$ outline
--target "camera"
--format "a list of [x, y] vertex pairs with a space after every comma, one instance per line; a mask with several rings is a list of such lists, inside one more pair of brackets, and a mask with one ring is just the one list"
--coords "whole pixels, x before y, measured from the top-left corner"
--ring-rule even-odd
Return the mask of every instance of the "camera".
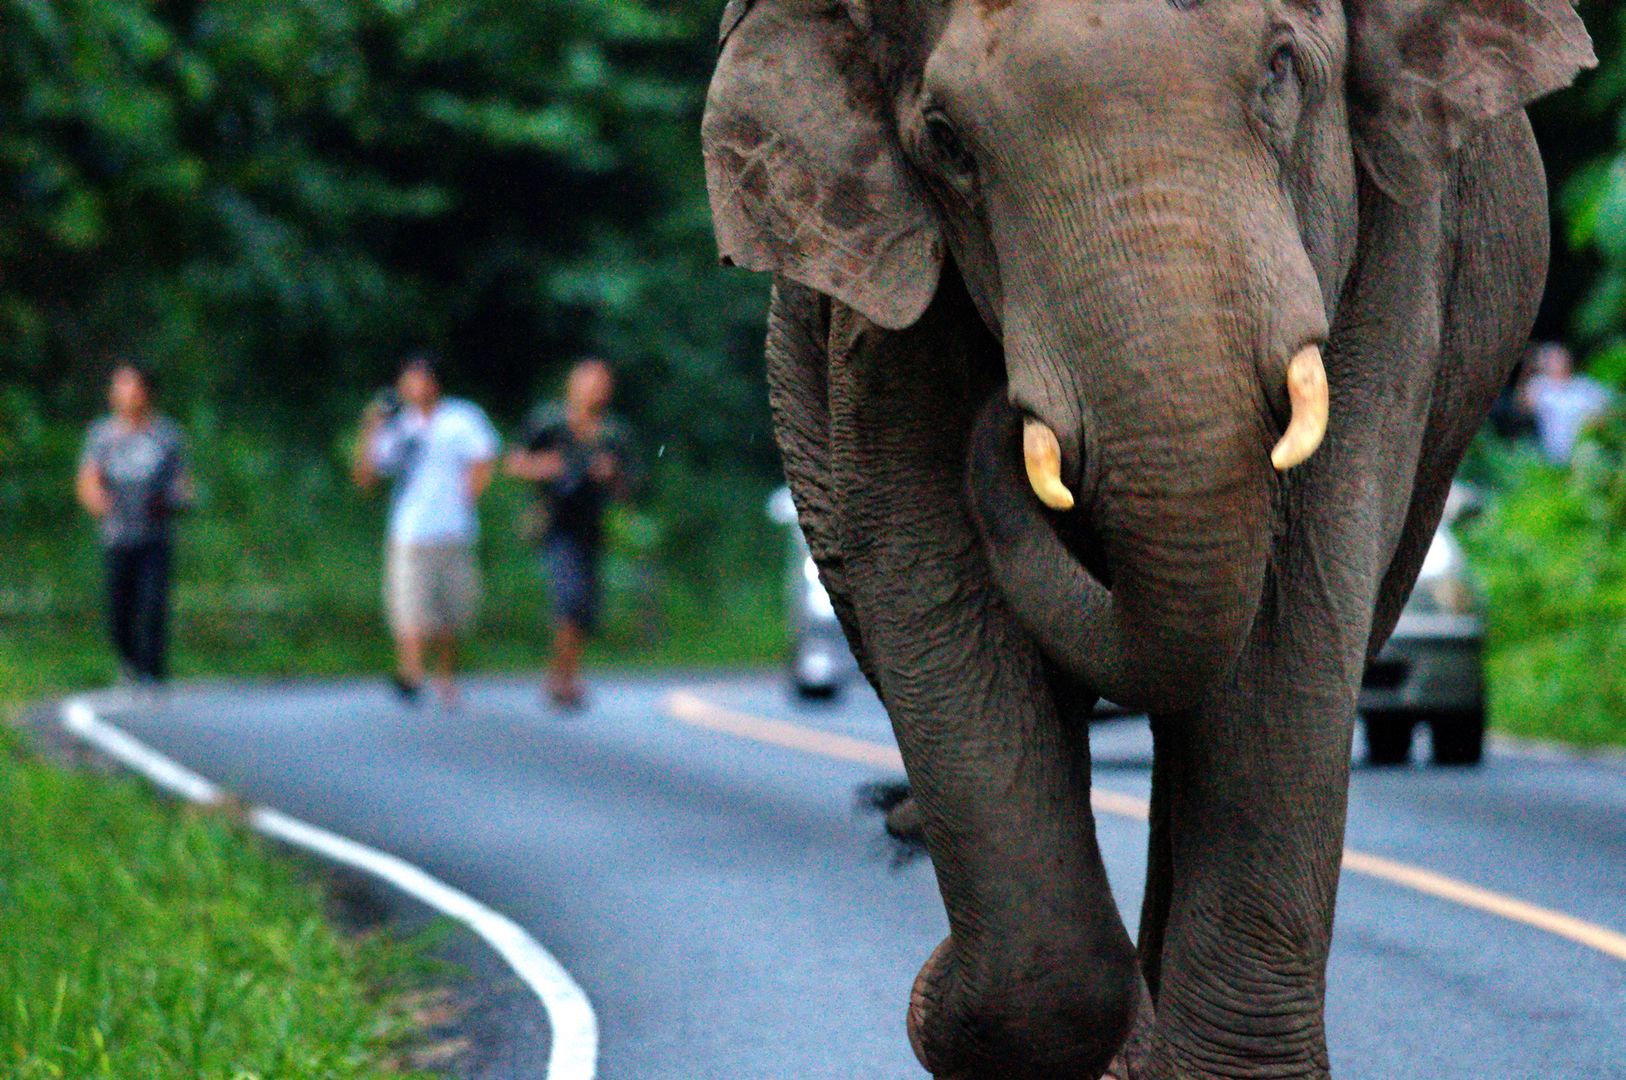
[[382, 391], [375, 396], [373, 403], [374, 410], [386, 421], [392, 421], [400, 415], [403, 407], [403, 402], [398, 392], [393, 388], [389, 388]]

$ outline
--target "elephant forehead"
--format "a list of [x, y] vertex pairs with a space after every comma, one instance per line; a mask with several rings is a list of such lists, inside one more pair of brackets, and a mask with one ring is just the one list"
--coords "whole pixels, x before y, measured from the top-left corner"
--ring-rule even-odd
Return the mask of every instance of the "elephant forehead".
[[[1220, 71], [1215, 48], [1229, 36], [1226, 28], [1265, 24], [1265, 14], [1260, 4], [1232, 1], [1235, 17], [1196, 20], [1169, 0], [972, 0], [967, 17], [957, 20], [951, 36], [957, 61], [970, 63], [985, 74], [999, 74], [1020, 88], [1049, 90], [1110, 88], [1139, 83], [1163, 83], [1183, 72]], [[1221, 0], [1207, 0], [1219, 8]]]

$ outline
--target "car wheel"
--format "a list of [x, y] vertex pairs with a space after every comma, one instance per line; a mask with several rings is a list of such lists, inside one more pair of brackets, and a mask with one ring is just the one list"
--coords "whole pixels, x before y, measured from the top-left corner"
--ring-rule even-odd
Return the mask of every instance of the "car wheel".
[[1441, 714], [1429, 720], [1433, 745], [1433, 763], [1437, 766], [1456, 767], [1477, 765], [1482, 761], [1486, 731], [1486, 720], [1483, 708]]
[[800, 699], [810, 701], [828, 701], [837, 697], [838, 687], [836, 683], [811, 683], [798, 680], [794, 682], [795, 693]]
[[1374, 712], [1366, 714], [1364, 726], [1368, 763], [1375, 766], [1402, 766], [1410, 761], [1415, 719], [1403, 713], [1385, 712]]

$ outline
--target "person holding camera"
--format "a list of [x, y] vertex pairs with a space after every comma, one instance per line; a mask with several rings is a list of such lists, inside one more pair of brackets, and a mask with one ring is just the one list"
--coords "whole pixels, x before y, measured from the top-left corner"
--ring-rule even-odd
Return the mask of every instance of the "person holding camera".
[[172, 518], [193, 501], [192, 483], [185, 458], [184, 440], [178, 425], [155, 410], [156, 380], [151, 370], [139, 360], [123, 359], [114, 366], [109, 383], [110, 415], [97, 420], [88, 431], [76, 477], [76, 495], [81, 505], [98, 523], [103, 547], [110, 632], [121, 666], [121, 679], [145, 686], [156, 686], [168, 679], [167, 638], [172, 566]]
[[438, 365], [434, 357], [421, 353], [405, 361], [393, 392], [382, 395], [367, 408], [354, 463], [354, 480], [368, 490], [384, 476], [393, 482], [388, 522], [385, 568], [385, 604], [396, 650], [395, 687], [405, 701], [417, 702], [427, 677], [429, 652], [433, 650], [442, 702], [451, 707], [458, 701], [455, 679], [458, 642], [475, 621], [482, 591], [475, 543], [478, 538], [477, 504], [491, 483], [501, 441], [486, 414], [472, 402], [443, 396]]
[[580, 677], [583, 649], [597, 625], [600, 558], [605, 510], [612, 500], [626, 496], [635, 485], [636, 472], [627, 431], [609, 411], [614, 396], [614, 377], [608, 362], [589, 358], [574, 365], [567, 378], [563, 403], [543, 403], [528, 416], [517, 448], [507, 455], [506, 470], [510, 476], [536, 484], [544, 521], [539, 531], [543, 562], [551, 585], [553, 605], [553, 651], [545, 692], [557, 708], [579, 710], [586, 701]]

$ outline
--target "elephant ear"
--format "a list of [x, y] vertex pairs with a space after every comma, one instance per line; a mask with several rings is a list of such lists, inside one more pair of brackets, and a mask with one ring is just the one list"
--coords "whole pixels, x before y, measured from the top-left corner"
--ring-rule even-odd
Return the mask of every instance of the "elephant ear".
[[1401, 203], [1417, 203], [1438, 190], [1453, 156], [1480, 123], [1511, 113], [1545, 95], [1569, 85], [1581, 70], [1597, 65], [1590, 38], [1570, 0], [1349, 0], [1347, 6], [1351, 39], [1351, 117], [1358, 154], [1377, 185]]
[[724, 14], [722, 52], [708, 97], [701, 135], [718, 246], [725, 263], [778, 274], [835, 298], [886, 329], [903, 329], [917, 322], [934, 296], [945, 254], [936, 214], [903, 158], [888, 98], [862, 33], [847, 8], [830, 0], [731, 0]]

